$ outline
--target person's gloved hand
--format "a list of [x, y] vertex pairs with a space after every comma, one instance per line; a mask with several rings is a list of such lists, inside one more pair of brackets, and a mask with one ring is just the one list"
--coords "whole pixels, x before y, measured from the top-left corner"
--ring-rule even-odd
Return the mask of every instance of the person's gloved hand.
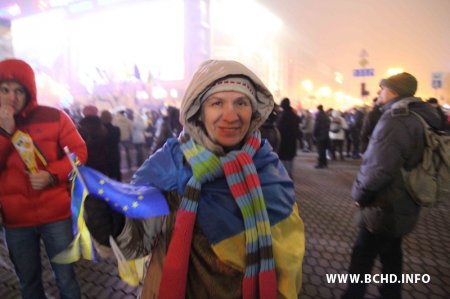
[[92, 195], [88, 195], [85, 200], [84, 206], [85, 212], [85, 221], [90, 233], [99, 244], [110, 247], [109, 240], [110, 235], [114, 238], [118, 236], [124, 227], [125, 221], [125, 216], [112, 210], [106, 202]]

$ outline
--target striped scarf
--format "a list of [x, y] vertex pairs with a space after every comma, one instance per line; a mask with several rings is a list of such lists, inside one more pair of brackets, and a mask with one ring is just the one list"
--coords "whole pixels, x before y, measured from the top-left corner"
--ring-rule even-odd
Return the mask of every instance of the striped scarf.
[[246, 267], [242, 287], [243, 299], [266, 298], [277, 298], [277, 286], [275, 268], [275, 263], [272, 250], [272, 240], [269, 220], [257, 172], [252, 158], [260, 146], [261, 139], [259, 131], [254, 131], [240, 151], [234, 151], [220, 158], [191, 139], [180, 146], [187, 161], [191, 166], [193, 175], [187, 183], [182, 201], [178, 210], [170, 244], [164, 263], [162, 279], [159, 292], [159, 298], [164, 299], [171, 298], [176, 299], [185, 298], [185, 293], [190, 251], [193, 231], [202, 184], [208, 182], [225, 175], [230, 190], [241, 211], [244, 223], [246, 242]]

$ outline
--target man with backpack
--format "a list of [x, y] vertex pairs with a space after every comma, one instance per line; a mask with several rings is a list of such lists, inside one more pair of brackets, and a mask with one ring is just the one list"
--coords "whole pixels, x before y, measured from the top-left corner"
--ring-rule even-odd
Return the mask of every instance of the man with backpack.
[[[349, 270], [349, 274], [359, 274], [363, 281], [366, 274], [370, 274], [376, 257], [379, 256], [382, 267], [383, 275], [395, 274], [397, 279], [401, 279], [402, 269], [402, 250], [401, 246], [403, 236], [412, 231], [419, 217], [420, 205], [415, 202], [405, 186], [402, 171], [408, 171], [418, 166], [422, 159], [425, 146], [424, 127], [419, 118], [410, 112], [418, 113], [432, 128], [438, 129], [441, 120], [433, 107], [417, 98], [413, 97], [417, 89], [417, 79], [409, 73], [401, 73], [381, 80], [378, 95], [378, 102], [382, 107], [382, 114], [373, 133], [359, 171], [352, 188], [352, 196], [359, 209], [357, 215], [359, 230], [353, 249]], [[380, 293], [382, 298], [401, 298], [401, 283], [391, 282], [380, 285]], [[350, 283], [342, 298], [363, 298], [367, 285], [366, 283]], [[404, 101], [408, 99], [407, 106], [397, 105], [400, 101]]]

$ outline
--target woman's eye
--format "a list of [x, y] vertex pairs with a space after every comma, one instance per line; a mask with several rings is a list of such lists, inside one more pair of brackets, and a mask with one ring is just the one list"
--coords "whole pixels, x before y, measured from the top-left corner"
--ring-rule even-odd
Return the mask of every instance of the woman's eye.
[[249, 101], [245, 100], [241, 100], [237, 102], [237, 105], [243, 107], [250, 105]]

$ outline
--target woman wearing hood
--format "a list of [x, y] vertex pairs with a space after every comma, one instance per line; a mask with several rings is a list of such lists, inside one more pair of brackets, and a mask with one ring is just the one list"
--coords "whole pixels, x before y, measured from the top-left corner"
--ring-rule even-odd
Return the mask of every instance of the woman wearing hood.
[[93, 236], [100, 243], [109, 246], [108, 237], [113, 236], [126, 258], [133, 259], [151, 254], [151, 259], [147, 266], [141, 298], [297, 298], [301, 288], [302, 263], [305, 247], [303, 223], [298, 213], [293, 183], [267, 140], [261, 140], [259, 128], [271, 113], [274, 103], [272, 95], [257, 76], [242, 64], [234, 61], [209, 60], [202, 64], [191, 80], [181, 104], [180, 117], [184, 130], [177, 139], [172, 138], [143, 164], [133, 177], [132, 184], [155, 186], [163, 192], [170, 207], [170, 216], [140, 220], [127, 219], [119, 224], [111, 225], [103, 203], [94, 200], [86, 201], [87, 224]]

